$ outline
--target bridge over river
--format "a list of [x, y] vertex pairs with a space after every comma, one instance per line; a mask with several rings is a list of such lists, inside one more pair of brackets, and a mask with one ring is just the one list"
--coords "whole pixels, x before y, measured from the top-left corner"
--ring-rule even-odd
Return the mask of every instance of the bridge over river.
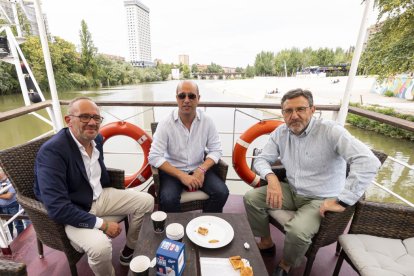
[[193, 76], [198, 79], [200, 80], [203, 79], [208, 80], [227, 79], [240, 79], [244, 78], [245, 73], [236, 72], [232, 73], [228, 73], [193, 73]]

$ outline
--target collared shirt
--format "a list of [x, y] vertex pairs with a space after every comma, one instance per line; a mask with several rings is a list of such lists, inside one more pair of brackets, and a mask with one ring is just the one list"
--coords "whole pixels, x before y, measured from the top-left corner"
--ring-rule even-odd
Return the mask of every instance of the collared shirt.
[[178, 109], [174, 109], [164, 120], [160, 121], [155, 132], [149, 155], [149, 163], [157, 168], [167, 161], [173, 166], [183, 171], [194, 171], [198, 166], [204, 162], [204, 152], [207, 148], [207, 157], [212, 159], [216, 164], [222, 156], [221, 144], [218, 133], [211, 118], [207, 116], [203, 111], [197, 110], [196, 116], [191, 125], [190, 130], [185, 127], [178, 115]]
[[[271, 166], [279, 157], [286, 170], [287, 179], [294, 191], [301, 195], [323, 198], [335, 197], [351, 206], [361, 197], [374, 178], [380, 166], [380, 162], [366, 145], [352, 136], [345, 128], [333, 121], [312, 118], [308, 126], [302, 134], [298, 136], [292, 133], [285, 124], [277, 128], [270, 136], [269, 140], [253, 164], [263, 180], [267, 174], [272, 173]], [[346, 163], [350, 163], [350, 173], [346, 178]]]
[[100, 182], [101, 174], [101, 168], [99, 163], [99, 159], [100, 153], [96, 148], [96, 144], [94, 140], [91, 141], [93, 149], [91, 157], [87, 154], [85, 147], [77, 140], [73, 134], [70, 129], [69, 129], [72, 136], [78, 147], [80, 151], [85, 168], [89, 181], [91, 187], [93, 191], [93, 200], [96, 200], [102, 192], [102, 186]]
[[[69, 130], [80, 151], [85, 168], [88, 177], [89, 183], [93, 191], [93, 200], [96, 200], [100, 195], [102, 191], [102, 186], [100, 181], [101, 175], [101, 167], [99, 163], [99, 159], [100, 153], [96, 148], [96, 144], [94, 140], [91, 141], [93, 150], [90, 158], [85, 148], [75, 137], [70, 129]], [[102, 226], [103, 222], [102, 218], [97, 217], [96, 219], [95, 228], [98, 228]]]

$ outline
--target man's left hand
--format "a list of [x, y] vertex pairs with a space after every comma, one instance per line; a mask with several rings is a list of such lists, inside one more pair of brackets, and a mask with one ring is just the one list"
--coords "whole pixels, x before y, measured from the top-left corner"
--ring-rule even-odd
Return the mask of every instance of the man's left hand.
[[197, 168], [193, 173], [193, 176], [198, 179], [201, 184], [200, 185], [198, 188], [201, 188], [203, 186], [205, 175], [201, 170]]
[[320, 215], [323, 217], [325, 217], [325, 213], [326, 211], [339, 212], [343, 212], [345, 209], [346, 208], [337, 203], [336, 199], [325, 199], [321, 205], [320, 208]]

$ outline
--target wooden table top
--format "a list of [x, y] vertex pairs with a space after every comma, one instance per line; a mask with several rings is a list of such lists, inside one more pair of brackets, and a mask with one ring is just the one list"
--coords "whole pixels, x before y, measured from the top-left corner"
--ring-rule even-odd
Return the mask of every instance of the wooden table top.
[[[186, 257], [186, 266], [183, 275], [188, 276], [201, 275], [200, 262], [200, 257], [206, 257], [227, 258], [231, 256], [239, 255], [243, 258], [247, 259], [252, 267], [255, 275], [268, 275], [264, 262], [258, 249], [256, 243], [245, 214], [225, 213], [213, 213], [215, 214], [203, 213], [186, 212], [184, 213], [168, 213], [167, 218], [166, 225], [174, 222], [182, 224], [185, 228], [190, 221], [195, 218], [200, 216], [209, 215], [219, 217], [225, 220], [233, 227], [234, 233], [234, 238], [229, 244], [221, 248], [211, 249], [201, 247], [195, 244], [185, 235], [183, 241], [185, 243]], [[150, 218], [150, 214], [145, 214], [142, 226], [134, 253], [134, 257], [140, 255], [146, 255], [152, 260], [155, 256], [157, 248], [161, 242], [166, 236], [165, 232], [158, 234], [153, 231], [152, 223]], [[246, 250], [244, 246], [245, 241], [250, 245], [250, 249]], [[155, 275], [155, 268], [152, 268], [149, 275]]]

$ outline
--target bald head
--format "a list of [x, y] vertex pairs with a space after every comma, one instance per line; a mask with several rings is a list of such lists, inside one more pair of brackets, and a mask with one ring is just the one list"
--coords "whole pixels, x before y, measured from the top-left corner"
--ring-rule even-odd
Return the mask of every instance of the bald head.
[[197, 95], [199, 95], [199, 90], [198, 86], [195, 82], [188, 80], [184, 80], [186, 81], [182, 81], [177, 85], [176, 94], [178, 94], [184, 90], [187, 90], [183, 92], [191, 91], [196, 92]]
[[77, 97], [69, 102], [68, 107], [67, 113], [70, 115], [77, 113], [77, 112], [79, 109], [79, 104], [81, 104], [83, 102], [88, 102], [93, 105], [96, 106], [97, 109], [99, 109], [95, 102], [90, 98], [88, 97]]

